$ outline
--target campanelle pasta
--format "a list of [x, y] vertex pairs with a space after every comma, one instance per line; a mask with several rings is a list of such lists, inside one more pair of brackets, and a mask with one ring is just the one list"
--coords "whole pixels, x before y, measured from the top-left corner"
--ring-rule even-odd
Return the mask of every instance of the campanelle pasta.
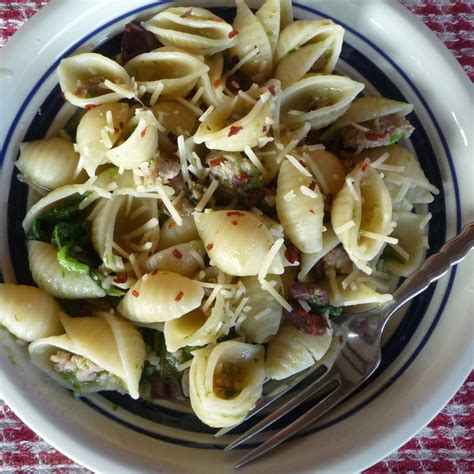
[[330, 369], [345, 343], [344, 335], [333, 332], [332, 318], [342, 311], [358, 311], [391, 300], [399, 277], [414, 273], [422, 263], [428, 243], [425, 231], [432, 216], [427, 207], [439, 193], [404, 142], [414, 130], [409, 120], [413, 105], [383, 97], [361, 96], [366, 85], [341, 74], [338, 64], [345, 29], [330, 20], [293, 20], [290, 0], [266, 0], [256, 12], [237, 0], [235, 18], [221, 18], [215, 12], [194, 6], [161, 6], [153, 17], [127, 25], [114, 59], [94, 52], [83, 52], [62, 60], [58, 68], [59, 82], [66, 101], [78, 108], [58, 136], [22, 143], [17, 164], [21, 179], [35, 190], [23, 223], [31, 275], [37, 287], [10, 284], [0, 284], [0, 322], [13, 336], [28, 342], [32, 363], [77, 396], [106, 389], [155, 402], [170, 396], [188, 404], [203, 423], [216, 428], [231, 427], [243, 420], [261, 397], [265, 379], [281, 380], [322, 363]]

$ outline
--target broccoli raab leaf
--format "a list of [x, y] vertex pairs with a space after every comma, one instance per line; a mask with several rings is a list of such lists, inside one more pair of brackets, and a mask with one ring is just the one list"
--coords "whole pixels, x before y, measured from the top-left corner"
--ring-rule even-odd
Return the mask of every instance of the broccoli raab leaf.
[[322, 303], [321, 301], [316, 298], [310, 298], [309, 300], [308, 298], [308, 303], [311, 307], [311, 308], [320, 313], [324, 313], [324, 312], [328, 311], [330, 316], [337, 316], [341, 314], [342, 312], [342, 308]]

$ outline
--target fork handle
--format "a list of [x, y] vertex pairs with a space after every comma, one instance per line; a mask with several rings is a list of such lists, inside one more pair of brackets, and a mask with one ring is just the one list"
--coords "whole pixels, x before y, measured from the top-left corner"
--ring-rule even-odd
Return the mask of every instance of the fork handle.
[[409, 277], [405, 281], [399, 288], [394, 295], [394, 299], [391, 309], [387, 312], [385, 322], [399, 308], [406, 303], [425, 290], [431, 284], [443, 276], [449, 271], [450, 267], [460, 262], [474, 246], [474, 221], [465, 226], [461, 233], [448, 241], [443, 245], [439, 252], [429, 257], [420, 269]]

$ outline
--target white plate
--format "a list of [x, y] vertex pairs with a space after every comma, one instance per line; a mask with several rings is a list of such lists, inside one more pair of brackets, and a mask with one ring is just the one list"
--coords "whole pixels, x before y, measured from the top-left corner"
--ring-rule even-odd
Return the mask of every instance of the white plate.
[[[390, 361], [378, 377], [309, 434], [286, 444], [272, 455], [241, 471], [289, 472], [317, 470], [334, 472], [362, 470], [376, 462], [408, 440], [434, 416], [457, 390], [472, 367], [472, 325], [470, 315], [471, 301], [473, 256], [440, 281], [433, 292], [412, 307], [411, 318], [387, 345], [386, 360]], [[473, 172], [471, 84], [455, 60], [429, 30], [394, 1], [338, 1], [294, 3], [295, 17], [304, 19], [326, 14], [347, 27], [345, 57], [338, 71], [367, 79], [378, 89], [396, 91], [415, 105], [416, 120], [420, 122], [413, 144], [428, 175], [443, 188], [444, 196], [437, 200], [430, 238], [437, 245], [460, 230], [463, 222], [472, 221], [474, 216], [472, 194]], [[42, 437], [74, 460], [93, 470], [115, 472], [147, 471], [224, 473], [232, 471], [232, 463], [243, 451], [227, 454], [220, 449], [188, 447], [213, 440], [209, 434], [191, 434], [178, 426], [170, 428], [128, 412], [119, 399], [120, 407], [98, 395], [89, 398], [87, 404], [75, 399], [32, 367], [26, 356], [26, 348], [15, 343], [6, 332], [0, 332], [0, 386], [3, 398], [21, 418]], [[57, 1], [44, 8], [15, 35], [3, 50], [0, 73], [2, 104], [0, 139], [4, 161], [0, 193], [0, 255], [4, 278], [13, 282], [22, 256], [17, 253], [21, 246], [11, 244], [16, 235], [14, 218], [7, 224], [7, 204], [10, 195], [10, 213], [21, 213], [23, 204], [16, 185], [11, 186], [14, 160], [25, 134], [45, 133], [36, 124], [46, 121], [35, 114], [57, 84], [54, 69], [60, 59], [76, 50], [90, 50], [120, 32], [125, 23], [136, 17], [146, 18], [159, 7], [158, 3], [142, 0], [92, 2]], [[183, 415], [180, 419], [185, 427], [189, 417]], [[50, 96], [49, 102], [56, 102], [58, 97]], [[164, 408], [156, 413], [168, 413]]]

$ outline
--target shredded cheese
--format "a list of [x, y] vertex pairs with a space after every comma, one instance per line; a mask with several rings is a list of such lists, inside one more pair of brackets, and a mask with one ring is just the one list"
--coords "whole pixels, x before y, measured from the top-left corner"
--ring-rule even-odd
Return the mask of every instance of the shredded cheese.
[[210, 105], [206, 110], [204, 113], [202, 113], [198, 119], [199, 122], [204, 122], [211, 114], [214, 111], [215, 107], [214, 105]]
[[389, 245], [405, 260], [408, 261], [410, 257], [408, 252], [405, 251], [402, 247], [398, 245], [398, 241], [394, 243], [390, 242], [389, 241]]
[[263, 280], [266, 276], [269, 271], [271, 266], [273, 262], [284, 242], [284, 238], [281, 238], [276, 240], [270, 249], [267, 253], [262, 262], [258, 276], [258, 280]]
[[203, 114], [203, 110], [198, 107], [189, 101], [185, 99], [182, 97], [177, 97], [174, 99], [189, 109], [196, 115], [199, 117]]
[[223, 287], [220, 283], [212, 291], [210, 295], [207, 300], [206, 300], [202, 306], [202, 310], [205, 314], [210, 307]]
[[283, 197], [283, 199], [288, 202], [289, 202], [295, 198], [296, 196], [294, 192], [294, 190], [289, 190]]
[[168, 211], [170, 215], [176, 223], [177, 225], [181, 226], [182, 224], [182, 219], [180, 215], [176, 209], [171, 202], [165, 191], [163, 187], [160, 183], [156, 182], [156, 189], [161, 200]]
[[136, 96], [136, 92], [135, 91], [114, 83], [107, 79], [104, 81], [104, 85], [111, 90], [116, 93], [125, 98], [130, 99], [134, 98]]
[[306, 186], [303, 185], [299, 187], [302, 194], [314, 199], [318, 198], [318, 194]]
[[398, 239], [380, 234], [375, 233], [368, 231], [361, 230], [359, 235], [375, 240], [385, 242], [393, 244], [398, 244]]
[[255, 105], [257, 102], [258, 101], [243, 91], [239, 89], [238, 94], [239, 96], [246, 101], [253, 105]]
[[288, 311], [291, 311], [292, 309], [291, 305], [281, 296], [269, 282], [265, 280], [261, 280], [260, 283], [261, 284], [261, 288], [269, 293], [282, 307]]
[[357, 192], [353, 184], [354, 183], [354, 179], [353, 178], [348, 176], [349, 177], [346, 177], [345, 181], [347, 185], [349, 190], [353, 197], [355, 201], [359, 202], [361, 201], [361, 197], [360, 196]]
[[305, 312], [309, 312], [311, 311], [311, 307], [310, 306], [306, 300], [298, 299], [298, 302], [299, 304]]
[[432, 215], [429, 211], [425, 216], [420, 222], [419, 226], [420, 230], [424, 229], [424, 228], [428, 223], [431, 220], [432, 216]]
[[203, 259], [196, 249], [191, 248], [188, 253], [189, 253], [190, 256], [196, 260], [198, 264], [201, 269], [204, 269], [206, 265]]
[[351, 220], [346, 223], [334, 229], [334, 232], [338, 235], [344, 232], [345, 232], [355, 226], [356, 226], [356, 223], [352, 220]]
[[261, 51], [258, 47], [252, 50], [248, 53], [229, 71], [224, 75], [221, 81], [221, 82], [225, 83], [227, 78], [232, 76], [233, 75], [245, 64], [249, 61]]
[[218, 186], [218, 181], [216, 180], [212, 180], [210, 184], [197, 204], [195, 208], [195, 211], [200, 212], [202, 211], [209, 201], [216, 190]]
[[267, 175], [267, 172], [259, 159], [254, 152], [250, 147], [251, 146], [245, 146], [244, 151], [247, 156], [255, 167], [265, 176]]
[[150, 105], [153, 106], [157, 103], [159, 97], [164, 87], [164, 84], [160, 81], [157, 86], [155, 90], [153, 92], [150, 98]]
[[312, 177], [311, 173], [303, 166], [299, 162], [294, 156], [287, 154], [285, 156], [292, 165], [304, 176], [308, 177]]
[[193, 97], [190, 100], [190, 101], [192, 104], [196, 104], [201, 97], [204, 92], [204, 88], [201, 86], [200, 86]]

